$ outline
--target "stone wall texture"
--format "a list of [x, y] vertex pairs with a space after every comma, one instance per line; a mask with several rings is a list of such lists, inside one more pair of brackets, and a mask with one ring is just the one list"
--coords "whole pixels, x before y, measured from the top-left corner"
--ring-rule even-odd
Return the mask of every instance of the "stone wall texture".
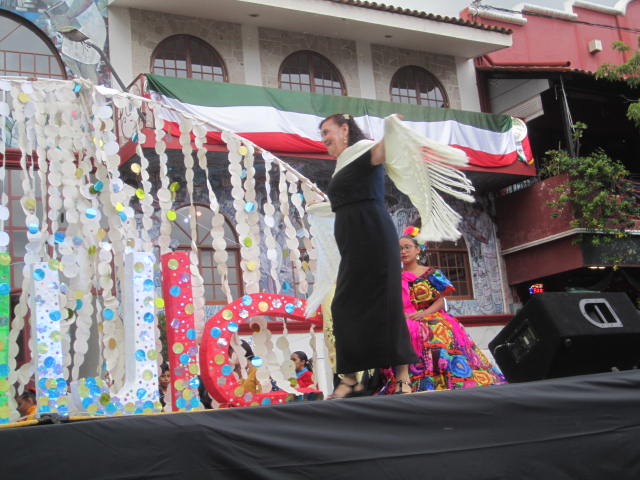
[[345, 83], [348, 96], [359, 97], [360, 93], [356, 55], [356, 45], [353, 41], [271, 29], [259, 28], [260, 53], [263, 83], [268, 87], [278, 88], [278, 77], [280, 66], [285, 58], [295, 52], [302, 50], [309, 50], [320, 54], [330, 60], [340, 73]]
[[[188, 34], [199, 38], [210, 44], [223, 59], [230, 83], [244, 84], [245, 80], [241, 25], [208, 19], [188, 17], [131, 9], [131, 21], [133, 56], [133, 70], [136, 74], [149, 72], [151, 68], [151, 57], [158, 44], [167, 37], [178, 34]], [[278, 88], [278, 76], [280, 67], [285, 58], [296, 51], [308, 50], [321, 54], [332, 62], [343, 78], [348, 96], [361, 97], [360, 81], [358, 74], [356, 43], [350, 40], [265, 28], [258, 28], [262, 81], [264, 86]], [[371, 44], [373, 74], [375, 79], [376, 99], [390, 101], [390, 81], [399, 68], [410, 65], [422, 67], [434, 75], [442, 84], [448, 96], [451, 108], [460, 108], [459, 88], [454, 57], [421, 51]]]
[[377, 100], [390, 101], [390, 84], [393, 76], [400, 68], [411, 65], [422, 67], [435, 76], [442, 84], [448, 96], [450, 108], [460, 108], [460, 99], [456, 68], [454, 57], [406, 49], [402, 49], [380, 45], [372, 45], [373, 74], [374, 73]]
[[131, 23], [133, 55], [133, 70], [135, 74], [142, 73], [147, 73], [151, 71], [151, 58], [154, 50], [161, 41], [173, 35], [182, 34], [189, 34], [206, 42], [214, 48], [223, 60], [226, 68], [229, 82], [241, 84], [245, 82], [241, 33], [241, 25], [201, 18], [197, 18], [131, 9]]

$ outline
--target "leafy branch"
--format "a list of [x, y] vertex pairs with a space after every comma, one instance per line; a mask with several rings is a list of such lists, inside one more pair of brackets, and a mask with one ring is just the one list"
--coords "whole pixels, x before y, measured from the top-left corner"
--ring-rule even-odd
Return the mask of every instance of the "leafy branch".
[[[594, 235], [590, 237], [593, 245], [610, 241], [613, 236], [620, 238], [627, 236], [626, 230], [634, 226], [633, 216], [637, 217], [639, 213], [631, 192], [631, 185], [626, 178], [628, 172], [620, 162], [610, 158], [601, 148], [588, 155], [572, 157], [565, 150], [551, 150], [547, 152], [540, 170], [541, 179], [562, 174], [568, 174], [568, 180], [566, 184], [555, 189], [557, 198], [546, 203], [554, 209], [552, 217], [557, 217], [568, 204], [573, 210], [572, 228], [585, 228], [590, 233], [603, 233], [608, 235]], [[585, 130], [581, 127], [580, 134]]]
[[[597, 79], [606, 79], [612, 81], [624, 81], [629, 87], [636, 88], [640, 86], [640, 50], [636, 50], [624, 63], [618, 65], [610, 63], [604, 63], [597, 68], [595, 75]], [[640, 99], [636, 99], [628, 106], [627, 113], [627, 117], [640, 129]], [[615, 41], [612, 45], [613, 49], [621, 53], [630, 51], [632, 48], [621, 41]], [[640, 36], [638, 42], [640, 47]]]

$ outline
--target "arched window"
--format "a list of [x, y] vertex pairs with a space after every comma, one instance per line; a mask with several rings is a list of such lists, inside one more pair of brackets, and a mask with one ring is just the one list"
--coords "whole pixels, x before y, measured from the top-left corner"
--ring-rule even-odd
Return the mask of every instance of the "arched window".
[[226, 69], [223, 61], [215, 49], [201, 39], [188, 35], [176, 35], [167, 38], [158, 44], [152, 55], [151, 70], [154, 74], [176, 77], [197, 79], [221, 82], [228, 81]]
[[0, 49], [0, 76], [21, 76], [51, 78], [67, 78], [64, 65], [58, 53], [50, 39], [32, 24], [21, 17], [0, 9]]
[[460, 300], [465, 299], [473, 299], [472, 279], [467, 248], [463, 238], [455, 242], [448, 241], [444, 242], [430, 242], [428, 245], [428, 251], [427, 264], [442, 270], [443, 274], [452, 282], [457, 291], [448, 298]]
[[342, 77], [336, 67], [326, 58], [312, 51], [298, 51], [288, 56], [283, 62], [280, 68], [279, 79], [279, 88], [287, 90], [342, 96], [346, 96], [346, 91]]
[[441, 84], [436, 77], [423, 68], [416, 66], [406, 66], [399, 69], [394, 75], [391, 81], [390, 93], [392, 102], [412, 104], [436, 107], [449, 108], [449, 103], [446, 92]]
[[[197, 233], [196, 244], [198, 248], [198, 257], [199, 269], [203, 279], [206, 304], [227, 304], [227, 299], [222, 289], [222, 283], [217, 271], [214, 259], [214, 251], [212, 246], [211, 223], [212, 212], [207, 206], [195, 205], [197, 220], [196, 235]], [[229, 221], [225, 218], [224, 235], [227, 247], [228, 258], [227, 262], [228, 272], [228, 281], [233, 298], [238, 298], [243, 295], [242, 279], [240, 265], [240, 246]], [[178, 243], [177, 249], [191, 251], [190, 206], [186, 205], [176, 209], [177, 216], [171, 238]]]

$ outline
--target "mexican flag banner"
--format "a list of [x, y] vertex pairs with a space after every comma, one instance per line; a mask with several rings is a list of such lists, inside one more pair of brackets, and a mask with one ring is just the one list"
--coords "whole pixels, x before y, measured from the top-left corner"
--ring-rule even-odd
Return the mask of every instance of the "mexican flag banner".
[[[408, 126], [429, 139], [461, 149], [467, 153], [470, 164], [483, 167], [505, 167], [518, 160], [531, 162], [531, 154], [526, 136], [518, 136], [512, 117], [508, 116], [396, 103], [367, 99], [296, 92], [270, 88], [169, 77], [146, 74], [148, 91], [152, 99], [163, 103], [174, 109], [195, 115], [209, 123], [211, 128], [206, 140], [210, 143], [221, 143], [220, 130], [233, 131], [272, 153], [326, 153], [326, 149], [320, 141], [319, 123], [326, 117], [335, 113], [346, 113], [352, 115], [365, 134], [372, 139], [382, 139], [384, 117], [396, 113], [400, 113]], [[170, 108], [157, 114], [166, 121], [172, 132], [178, 131], [177, 116]]]

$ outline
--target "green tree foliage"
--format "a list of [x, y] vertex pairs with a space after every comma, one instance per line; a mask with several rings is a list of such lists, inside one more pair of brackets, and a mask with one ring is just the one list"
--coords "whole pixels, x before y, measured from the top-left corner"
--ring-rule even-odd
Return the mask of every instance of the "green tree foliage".
[[[572, 157], [565, 150], [552, 150], [547, 152], [540, 169], [540, 175], [543, 179], [562, 174], [568, 174], [568, 183], [555, 189], [558, 195], [556, 200], [548, 202], [554, 210], [552, 217], [557, 217], [566, 206], [570, 205], [573, 211], [572, 227], [585, 229], [591, 233], [604, 233], [609, 235], [590, 235], [593, 244], [610, 241], [612, 235], [619, 237], [627, 236], [626, 230], [634, 226], [633, 217], [640, 215], [631, 194], [631, 186], [625, 177], [629, 174], [622, 163], [609, 157], [601, 148], [588, 155]], [[575, 124], [574, 129], [574, 139], [577, 143], [587, 126], [583, 124]]]
[[[596, 78], [605, 79], [613, 81], [623, 81], [633, 88], [640, 87], [640, 50], [636, 50], [624, 63], [617, 65], [610, 63], [604, 63], [596, 70]], [[631, 102], [627, 110], [627, 117], [640, 129], [640, 99]], [[632, 49], [623, 42], [617, 41], [612, 44], [612, 48], [619, 52], [628, 52]], [[638, 42], [640, 48], [640, 36]]]

